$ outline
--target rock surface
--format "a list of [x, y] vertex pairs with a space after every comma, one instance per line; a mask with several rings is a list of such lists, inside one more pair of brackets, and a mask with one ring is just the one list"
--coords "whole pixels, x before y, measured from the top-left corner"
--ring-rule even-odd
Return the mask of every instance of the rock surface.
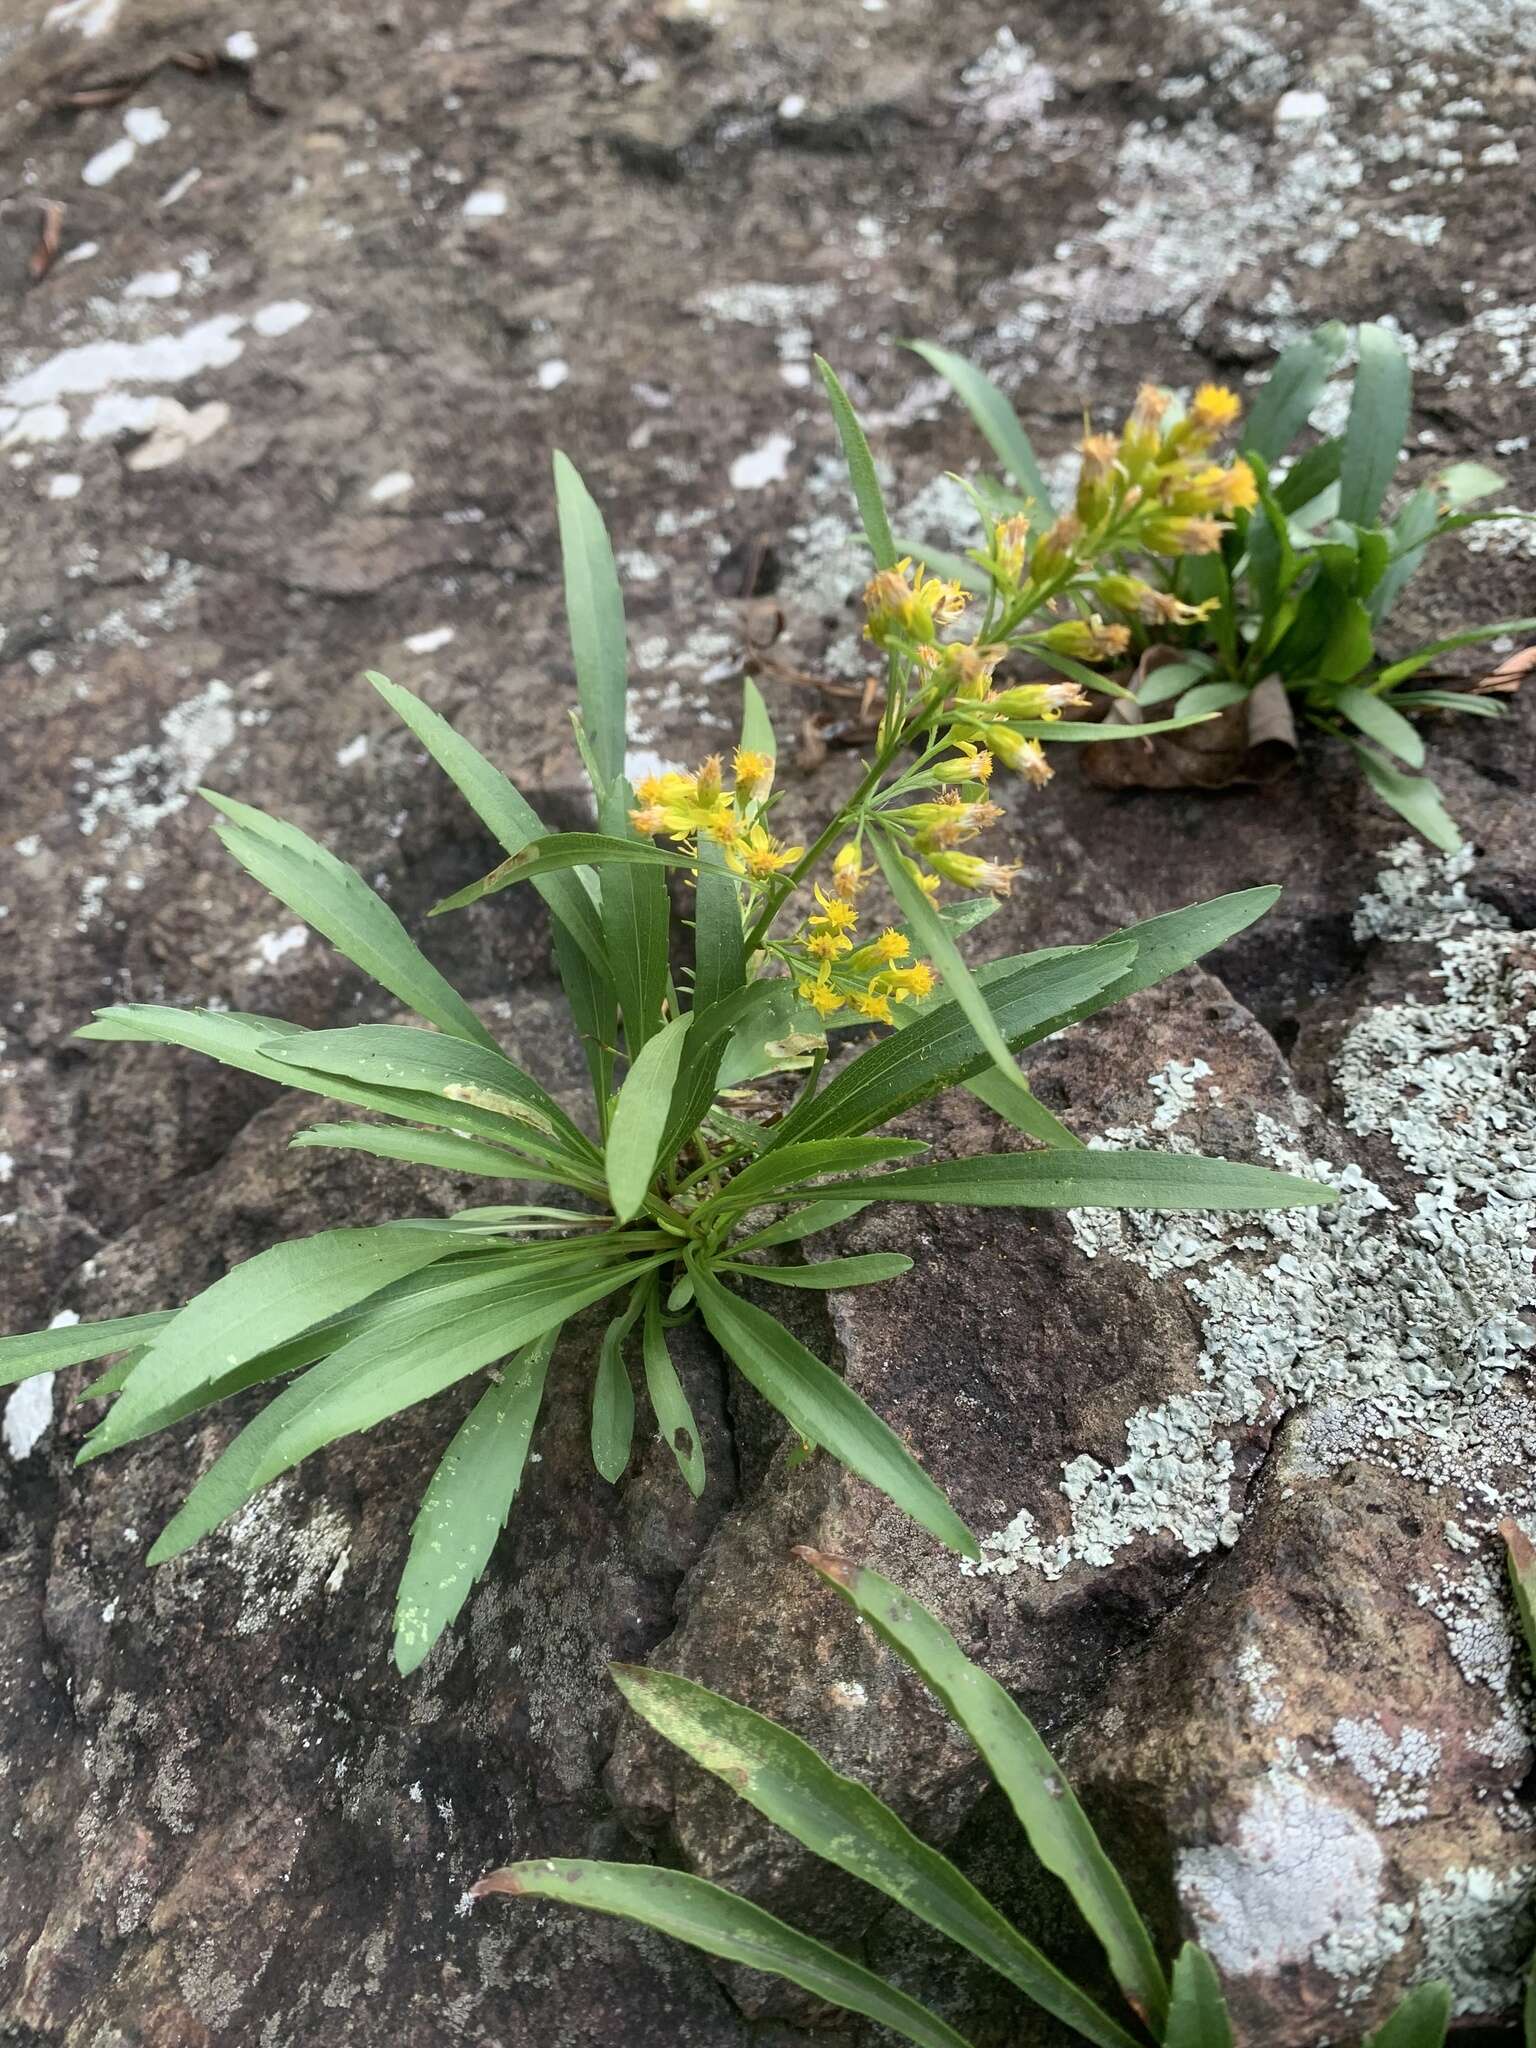
[[[781, 1715], [962, 1855], [1056, 1951], [1092, 1972], [1051, 1892], [1032, 1882], [964, 1744], [787, 1553], [806, 1539], [862, 1556], [920, 1591], [1055, 1736], [1162, 1937], [1206, 1940], [1234, 1988], [1245, 2045], [1353, 2041], [1415, 1977], [1448, 1973], [1467, 2020], [1504, 2014], [1530, 1930], [1529, 1722], [1491, 1535], [1502, 1512], [1536, 1516], [1525, 1378], [1536, 1140], [1530, 1121], [1531, 718], [1437, 735], [1447, 797], [1478, 851], [1465, 874], [1424, 860], [1331, 752], [1261, 791], [1110, 795], [1063, 774], [1017, 812], [1024, 881], [986, 945], [1058, 943], [1249, 882], [1285, 881], [1281, 908], [1209, 965], [1040, 1049], [1039, 1088], [1080, 1129], [1346, 1174], [1334, 1215], [1125, 1228], [952, 1211], [861, 1219], [848, 1243], [922, 1250], [905, 1281], [805, 1312], [805, 1332], [910, 1439], [988, 1542], [985, 1568], [964, 1573], [825, 1459], [789, 1472], [780, 1429], [702, 1348], [685, 1362], [713, 1479], [696, 1509], [655, 1448], [616, 1494], [589, 1471], [584, 1344], [563, 1353], [528, 1488], [464, 1625], [408, 1686], [387, 1665], [386, 1617], [422, 1478], [464, 1404], [447, 1400], [317, 1459], [182, 1564], [147, 1574], [143, 1548], [231, 1427], [222, 1417], [76, 1473], [73, 1383], [12, 1398], [1, 1465], [0, 2031], [51, 2048], [493, 2043], [780, 2048], [865, 2037], [777, 1987], [611, 1923], [463, 1898], [488, 1864], [542, 1852], [678, 1857], [869, 1953], [989, 2048], [1061, 2041], [623, 1723], [603, 1663], [651, 1656]], [[512, 771], [553, 824], [581, 823], [547, 457], [568, 447], [608, 508], [630, 597], [636, 764], [692, 759], [731, 728], [747, 597], [783, 608], [782, 667], [857, 678], [849, 506], [809, 360], [825, 352], [859, 399], [910, 531], [954, 545], [955, 494], [931, 479], [979, 453], [955, 407], [894, 340], [931, 333], [993, 367], [1050, 454], [1142, 377], [1242, 376], [1316, 319], [1393, 316], [1421, 367], [1411, 473], [1491, 452], [1531, 503], [1536, 336], [1523, 144], [1536, 33], [1514, 0], [1311, 0], [1288, 11], [1172, 0], [1101, 9], [711, 0], [573, 4], [26, 0], [0, 27], [2, 447], [20, 505], [2, 586], [0, 1220], [9, 1328], [173, 1301], [283, 1234], [449, 1205], [442, 1178], [283, 1148], [302, 1107], [182, 1055], [69, 1044], [66, 1032], [105, 999], [210, 1000], [314, 1023], [387, 1015], [382, 999], [216, 856], [193, 790], [202, 781], [281, 810], [353, 859], [411, 921], [493, 851], [360, 677], [372, 665], [419, 690]], [[574, 1083], [537, 913], [507, 895], [432, 928], [432, 952], [551, 1086]], [[1533, 609], [1531, 541], [1511, 528], [1416, 586], [1402, 635]], [[996, 1142], [966, 1096], [912, 1123], [943, 1148]], [[791, 797], [819, 810], [848, 771], [836, 748]], [[769, 686], [783, 734], [822, 700], [784, 680]], [[60, 205], [58, 258], [33, 282], [30, 259]]]

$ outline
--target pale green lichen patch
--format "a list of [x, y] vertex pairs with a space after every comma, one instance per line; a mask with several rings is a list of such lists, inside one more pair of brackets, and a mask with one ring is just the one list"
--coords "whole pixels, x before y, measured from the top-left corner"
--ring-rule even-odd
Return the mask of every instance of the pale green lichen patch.
[[[1531, 1347], [1532, 1229], [1536, 1222], [1536, 1114], [1516, 1082], [1529, 1039], [1520, 936], [1466, 892], [1466, 855], [1443, 862], [1415, 844], [1399, 848], [1357, 920], [1361, 937], [1434, 945], [1438, 991], [1365, 1011], [1348, 1033], [1335, 1070], [1351, 1130], [1388, 1139], [1410, 1177], [1408, 1194], [1391, 1197], [1357, 1166], [1314, 1156], [1302, 1143], [1312, 1112], [1298, 1101], [1292, 1129], [1262, 1115], [1254, 1120], [1254, 1148], [1285, 1169], [1332, 1182], [1342, 1193], [1338, 1207], [1232, 1219], [1077, 1212], [1070, 1222], [1088, 1256], [1128, 1259], [1158, 1280], [1178, 1277], [1203, 1314], [1200, 1382], [1128, 1417], [1125, 1456], [1112, 1467], [1084, 1454], [1064, 1466], [1061, 1489], [1071, 1511], [1070, 1533], [1045, 1541], [1027, 1510], [984, 1542], [983, 1573], [1006, 1575], [1026, 1567], [1054, 1579], [1074, 1564], [1106, 1565], [1138, 1536], [1172, 1536], [1196, 1556], [1238, 1539], [1233, 1443], [1237, 1432], [1299, 1414], [1290, 1460], [1297, 1474], [1324, 1473], [1357, 1458], [1383, 1462], [1457, 1494], [1456, 1522], [1464, 1540], [1486, 1534], [1511, 1504], [1511, 1469], [1531, 1471], [1530, 1420], [1505, 1383]], [[1175, 1093], [1167, 1068], [1149, 1084], [1160, 1100], [1147, 1125], [1107, 1132], [1104, 1143], [1193, 1149], [1166, 1117]]]

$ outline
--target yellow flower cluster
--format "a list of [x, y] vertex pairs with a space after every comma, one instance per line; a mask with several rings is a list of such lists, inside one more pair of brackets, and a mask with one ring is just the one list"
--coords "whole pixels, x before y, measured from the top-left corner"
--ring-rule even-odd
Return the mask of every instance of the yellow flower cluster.
[[[810, 916], [796, 939], [785, 944], [782, 955], [798, 975], [797, 994], [824, 1018], [847, 1008], [872, 1021], [893, 1023], [892, 1004], [931, 994], [937, 982], [930, 965], [921, 961], [904, 964], [911, 945], [903, 933], [889, 928], [871, 944], [856, 947], [853, 935], [860, 915], [851, 901], [841, 894], [828, 895], [818, 886], [815, 891], [818, 911]], [[843, 863], [844, 877], [851, 870]]]
[[1258, 502], [1257, 480], [1250, 465], [1239, 457], [1223, 466], [1207, 459], [1210, 447], [1241, 416], [1238, 396], [1222, 386], [1201, 385], [1184, 415], [1168, 424], [1169, 396], [1154, 386], [1144, 384], [1120, 435], [1090, 434], [1079, 444], [1082, 457], [1074, 518], [1086, 532], [1131, 518], [1119, 542], [1157, 554], [1178, 555], [1210, 553], [1220, 547], [1224, 520], [1236, 511], [1250, 511]]
[[887, 652], [909, 652], [934, 645], [939, 628], [959, 620], [970, 601], [968, 592], [957, 582], [929, 576], [921, 565], [914, 572], [911, 558], [905, 558], [893, 568], [879, 572], [865, 589], [866, 637]]
[[772, 757], [739, 747], [733, 755], [734, 786], [726, 788], [720, 759], [711, 755], [693, 775], [673, 771], [642, 781], [636, 788], [637, 807], [629, 815], [636, 830], [649, 837], [665, 836], [687, 845], [705, 837], [723, 847], [728, 867], [750, 881], [762, 881], [794, 865], [804, 848], [784, 845], [769, 832], [760, 815], [772, 785], [775, 764]]

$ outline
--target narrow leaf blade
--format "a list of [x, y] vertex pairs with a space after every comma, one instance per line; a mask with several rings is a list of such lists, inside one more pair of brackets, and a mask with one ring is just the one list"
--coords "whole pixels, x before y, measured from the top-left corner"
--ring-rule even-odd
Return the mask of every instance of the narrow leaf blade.
[[863, 528], [878, 570], [892, 568], [899, 559], [868, 443], [849, 399], [830, 365], [818, 356], [815, 363], [825, 386], [841, 442]]
[[609, 1128], [606, 1150], [607, 1184], [616, 1217], [626, 1223], [641, 1210], [657, 1167], [687, 1034], [695, 1019], [691, 1012], [672, 1020], [644, 1045], [632, 1065], [620, 1091]]
[[488, 1563], [520, 1485], [549, 1362], [559, 1331], [555, 1328], [523, 1350], [481, 1397], [449, 1444], [430, 1481], [412, 1529], [411, 1546], [397, 1596], [393, 1658], [402, 1677], [417, 1668], [458, 1613]]
[[145, 1343], [162, 1333], [179, 1311], [168, 1310], [89, 1323], [79, 1323], [0, 1339], [0, 1385], [10, 1385], [45, 1372], [54, 1372]]
[[1354, 686], [1339, 692], [1335, 700], [1338, 710], [1360, 731], [1412, 768], [1423, 767], [1425, 750], [1422, 738], [1410, 721], [1382, 698]]
[[1176, 1959], [1172, 1979], [1172, 1993], [1163, 2048], [1232, 2048], [1232, 2030], [1217, 1972], [1205, 1952], [1193, 1943], [1185, 1943]]
[[922, 950], [934, 959], [949, 994], [967, 1018], [1001, 1078], [1010, 1100], [1012, 1113], [1020, 1128], [1049, 1146], [1076, 1146], [1081, 1142], [1039, 1105], [1017, 1064], [984, 992], [973, 978], [951, 934], [920, 887], [912, 879], [883, 834], [871, 835], [878, 863]]
[[471, 1043], [494, 1046], [494, 1039], [465, 1002], [412, 941], [395, 913], [359, 874], [293, 827], [249, 807], [206, 791], [203, 795], [229, 820], [215, 828], [233, 857], [283, 904], [319, 932], [375, 981], [441, 1030]]
[[854, 1473], [876, 1487], [939, 1540], [967, 1557], [980, 1558], [975, 1538], [892, 1430], [836, 1375], [770, 1315], [730, 1291], [692, 1260], [697, 1301], [711, 1334], [748, 1381], [810, 1442], [819, 1444]]
[[1374, 524], [1397, 464], [1410, 421], [1411, 373], [1408, 360], [1395, 334], [1376, 323], [1362, 323], [1357, 336], [1359, 360], [1341, 460], [1339, 517], [1358, 526]]
[[562, 452], [556, 451], [553, 461], [567, 615], [585, 737], [601, 781], [595, 792], [601, 802], [623, 771], [626, 734], [627, 652], [623, 603], [612, 548], [602, 515], [576, 468]]
[[518, 1897], [542, 1897], [625, 1918], [685, 1942], [709, 1954], [783, 1978], [827, 2002], [876, 2022], [919, 2048], [968, 2048], [967, 2042], [946, 2023], [867, 1970], [723, 1888], [689, 1874], [653, 1866], [550, 1859], [495, 1870], [475, 1886], [476, 1897], [502, 1893]]
[[842, 1593], [878, 1634], [927, 1684], [975, 1744], [1023, 1826], [1037, 1858], [1064, 1883], [1104, 1949], [1117, 1983], [1134, 2009], [1158, 2030], [1168, 2008], [1167, 1984], [1147, 1930], [1065, 1778], [1037, 1731], [997, 1682], [963, 1655], [950, 1632], [915, 1600], [879, 1574], [842, 1559], [803, 1548], [798, 1553]]
[[861, 1194], [865, 1199], [984, 1207], [1001, 1206], [1064, 1208], [1096, 1207], [1177, 1211], [1258, 1210], [1329, 1205], [1337, 1200], [1336, 1191], [1317, 1182], [1244, 1163], [1192, 1155], [1086, 1149], [984, 1155], [931, 1163], [853, 1179], [824, 1181], [816, 1193], [829, 1197]]
[[930, 342], [916, 341], [905, 344], [950, 384], [996, 455], [1023, 495], [1035, 503], [1034, 524], [1038, 527], [1049, 522], [1054, 507], [1030, 439], [1010, 402], [990, 377], [959, 355]]
[[671, 1356], [663, 1326], [659, 1289], [652, 1287], [647, 1296], [642, 1333], [643, 1364], [648, 1394], [660, 1435], [672, 1450], [684, 1479], [695, 1499], [703, 1493], [706, 1477], [702, 1445], [696, 1421]]
[[631, 1707], [665, 1738], [724, 1781], [736, 1794], [820, 1858], [884, 1893], [908, 1911], [970, 1951], [1051, 2014], [1101, 2048], [1135, 2048], [1132, 2037], [1013, 1928], [948, 1859], [919, 1840], [893, 1811], [862, 1785], [834, 1771], [812, 1747], [772, 1721], [681, 1676], [643, 1666], [614, 1666], [612, 1675]]
[[278, 1245], [243, 1262], [192, 1300], [157, 1337], [115, 1403], [89, 1439], [87, 1454], [95, 1457], [129, 1440], [146, 1411], [207, 1384], [254, 1356], [460, 1248], [453, 1233], [396, 1223], [375, 1228], [333, 1230]]

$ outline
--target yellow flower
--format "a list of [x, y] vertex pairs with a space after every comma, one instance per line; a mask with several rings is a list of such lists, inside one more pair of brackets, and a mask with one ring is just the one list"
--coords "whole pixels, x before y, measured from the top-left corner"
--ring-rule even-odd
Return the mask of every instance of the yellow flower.
[[668, 806], [696, 800], [698, 792], [697, 778], [684, 774], [670, 771], [661, 775], [646, 778], [636, 787], [635, 794], [641, 806]]
[[1121, 455], [1128, 472], [1138, 478], [1161, 450], [1163, 437], [1162, 423], [1170, 402], [1168, 394], [1152, 384], [1142, 384], [1122, 436]]
[[812, 958], [829, 963], [840, 955], [851, 951], [853, 941], [842, 933], [831, 931], [821, 931], [813, 934], [805, 943], [805, 950]]
[[936, 764], [933, 773], [949, 781], [986, 783], [990, 779], [993, 768], [993, 758], [986, 749], [951, 732], [948, 743], [957, 747], [957, 753]]
[[705, 810], [713, 809], [718, 803], [723, 793], [723, 768], [719, 756], [713, 755], [706, 759], [700, 768], [695, 779], [696, 802]]
[[775, 769], [775, 758], [756, 750], [737, 747], [734, 752], [733, 761], [736, 800], [739, 805], [766, 797], [772, 785]]
[[910, 643], [932, 644], [940, 627], [958, 620], [971, 599], [959, 583], [927, 575], [922, 566], [913, 575], [911, 559], [906, 557], [892, 569], [882, 571], [865, 587], [864, 600], [866, 611], [866, 636], [878, 646], [899, 648]]
[[1053, 651], [1084, 661], [1102, 661], [1115, 658], [1124, 653], [1129, 643], [1129, 628], [1121, 624], [1106, 624], [1097, 614], [1087, 619], [1069, 619], [1052, 626], [1036, 636], [1041, 644]]
[[1029, 520], [1024, 514], [1018, 514], [999, 522], [994, 529], [990, 565], [999, 584], [1008, 589], [1016, 588], [1022, 579], [1026, 561]]
[[858, 913], [845, 899], [835, 896], [829, 898], [818, 883], [814, 889], [815, 898], [820, 908], [819, 914], [813, 912], [809, 921], [812, 929], [823, 929], [836, 932], [848, 931], [857, 923]]
[[854, 841], [848, 841], [841, 847], [834, 858], [832, 886], [836, 897], [849, 905], [862, 891], [874, 868], [862, 864], [859, 845]]
[[1212, 464], [1191, 475], [1169, 474], [1160, 487], [1159, 496], [1167, 508], [1177, 513], [1228, 512], [1236, 509], [1251, 510], [1258, 502], [1257, 480], [1247, 462], [1237, 461], [1227, 468]]
[[1022, 737], [1012, 726], [1000, 725], [990, 731], [989, 736], [993, 749], [1007, 768], [1020, 775], [1033, 786], [1040, 787], [1052, 779], [1053, 772], [1039, 739]]
[[895, 1021], [887, 995], [867, 992], [854, 993], [851, 998], [853, 1006], [860, 1014], [874, 1021], [891, 1024]]
[[806, 979], [798, 983], [797, 992], [802, 1000], [810, 1004], [821, 1015], [828, 1015], [845, 1006], [845, 997], [829, 984], [818, 980]]
[[[1083, 688], [1074, 681], [1017, 685], [991, 695], [983, 708], [989, 719], [996, 718], [1012, 721], [1057, 721], [1064, 709], [1085, 706], [1089, 701]], [[987, 726], [989, 737], [993, 727]]]
[[876, 942], [861, 948], [844, 963], [844, 972], [868, 975], [889, 967], [910, 951], [910, 941], [899, 931], [889, 927]]
[[1095, 525], [1104, 515], [1112, 501], [1116, 470], [1120, 454], [1120, 438], [1107, 434], [1090, 434], [1079, 444], [1082, 457], [1076, 496], [1076, 515], [1086, 525]]
[[1199, 431], [1217, 435], [1229, 428], [1240, 416], [1243, 407], [1238, 396], [1228, 388], [1207, 383], [1197, 389], [1190, 407], [1188, 417]]
[[1148, 624], [1183, 625], [1201, 622], [1219, 605], [1219, 599], [1211, 598], [1193, 606], [1135, 576], [1114, 572], [1099, 578], [1095, 591], [1103, 602]]
[[956, 790], [945, 791], [940, 801], [914, 804], [891, 811], [889, 817], [916, 831], [918, 848], [925, 851], [931, 846], [953, 846], [975, 837], [1003, 816], [1001, 807], [986, 799], [967, 801]]
[[653, 804], [641, 809], [632, 809], [629, 814], [630, 820], [636, 831], [647, 837], [657, 836], [668, 829], [668, 814], [662, 806]]
[[932, 671], [935, 685], [944, 687], [951, 698], [962, 700], [980, 699], [984, 695], [994, 671], [1008, 651], [1004, 645], [979, 645], [967, 643], [951, 643], [942, 650], [942, 658]]
[[1034, 580], [1041, 581], [1058, 574], [1070, 565], [1084, 536], [1084, 525], [1073, 513], [1060, 516], [1036, 543], [1031, 560], [1031, 575]]
[[1150, 552], [1169, 555], [1196, 555], [1216, 552], [1221, 546], [1223, 527], [1217, 519], [1195, 515], [1157, 514], [1148, 519], [1141, 530], [1141, 540]]
[[930, 864], [939, 876], [961, 887], [984, 890], [1003, 895], [1010, 893], [1013, 878], [1022, 871], [1018, 864], [1006, 864], [959, 852], [938, 851], [929, 856]]
[[894, 999], [898, 1001], [911, 997], [922, 999], [931, 994], [937, 984], [933, 970], [927, 962], [920, 961], [906, 967], [895, 968], [877, 978], [889, 989]]
[[743, 832], [735, 835], [735, 843], [726, 847], [727, 864], [737, 873], [752, 879], [765, 879], [792, 865], [803, 853], [803, 846], [787, 847], [777, 840], [759, 823], [754, 823]]

